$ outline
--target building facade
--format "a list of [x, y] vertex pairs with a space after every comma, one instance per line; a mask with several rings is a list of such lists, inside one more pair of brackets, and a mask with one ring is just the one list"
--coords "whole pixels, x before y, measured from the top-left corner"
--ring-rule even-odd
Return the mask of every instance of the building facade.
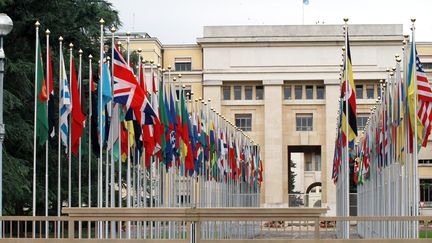
[[[171, 67], [171, 79], [181, 74], [181, 84], [193, 92], [193, 98], [211, 99], [211, 106], [245, 131], [262, 149], [264, 165], [264, 179], [261, 202], [265, 206], [273, 207], [282, 206], [298, 206], [297, 198], [301, 199], [300, 205], [328, 207], [330, 216], [335, 214], [336, 200], [336, 188], [331, 178], [338, 105], [338, 98], [340, 94], [340, 74], [344, 41], [343, 29], [341, 25], [304, 25], [300, 26], [218, 26], [204, 27], [203, 37], [197, 38], [197, 44], [185, 45], [163, 45], [155, 38], [131, 38], [131, 45], [133, 49], [141, 48], [143, 58], [161, 64], [164, 69]], [[387, 78], [387, 68], [395, 66], [395, 54], [402, 54], [403, 25], [351, 25], [349, 29], [351, 52], [357, 96], [357, 111], [359, 131], [364, 127], [372, 107], [379, 95], [379, 80]], [[432, 181], [432, 153], [422, 149], [419, 157], [421, 161], [420, 175], [424, 184]], [[424, 63], [432, 63], [432, 44], [420, 43], [418, 49]], [[301, 194], [289, 195], [289, 176], [292, 172], [296, 174], [293, 192]], [[289, 166], [289, 160], [295, 167]], [[422, 189], [429, 194], [429, 189]]]

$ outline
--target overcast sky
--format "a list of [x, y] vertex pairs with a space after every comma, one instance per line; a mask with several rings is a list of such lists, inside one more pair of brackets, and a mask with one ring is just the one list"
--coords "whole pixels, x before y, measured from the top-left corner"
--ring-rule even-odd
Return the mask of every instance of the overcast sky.
[[[109, 0], [118, 11], [123, 25], [120, 31], [147, 32], [150, 36], [159, 38], [163, 44], [195, 43], [197, 37], [201, 37], [203, 32], [203, 26], [212, 25], [291, 25], [302, 24], [303, 20], [303, 0], [155, 0], [151, 1], [145, 0]], [[350, 18], [349, 24], [404, 24], [404, 33], [408, 33], [411, 25], [410, 17], [416, 17], [416, 41], [432, 41], [432, 0], [426, 0], [309, 0], [309, 5], [304, 5], [304, 24], [313, 24], [317, 22], [328, 24], [342, 24], [345, 16]]]

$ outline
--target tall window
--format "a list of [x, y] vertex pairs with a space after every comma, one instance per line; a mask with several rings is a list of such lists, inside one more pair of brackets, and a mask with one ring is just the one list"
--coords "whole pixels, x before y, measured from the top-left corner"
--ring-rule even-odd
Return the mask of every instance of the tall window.
[[295, 88], [295, 99], [302, 99], [302, 86], [300, 85], [296, 85]]
[[191, 58], [175, 58], [175, 70], [178, 71], [191, 71]]
[[223, 99], [226, 100], [230, 100], [231, 98], [231, 86], [223, 86]]
[[296, 114], [296, 131], [312, 131], [313, 129], [313, 115], [311, 114]]
[[256, 100], [262, 100], [264, 95], [264, 87], [262, 86], [256, 86]]
[[372, 84], [368, 85], [366, 85], [366, 93], [367, 99], [372, 99], [376, 98], [374, 96], [374, 85]]
[[368, 114], [358, 114], [357, 117], [357, 127], [358, 131], [362, 131], [365, 127], [369, 116]]
[[359, 99], [363, 99], [363, 85], [356, 85], [356, 98]]
[[252, 95], [253, 87], [251, 86], [245, 86], [245, 100], [252, 100]]
[[420, 179], [420, 201], [425, 202], [425, 206], [427, 207], [431, 207], [432, 205], [432, 179]]
[[235, 114], [235, 122], [236, 126], [243, 130], [244, 131], [251, 131], [252, 129], [251, 125], [252, 121], [252, 114]]
[[234, 86], [234, 100], [241, 100], [241, 93], [242, 87], [240, 86]]
[[315, 171], [321, 171], [321, 155], [319, 154], [315, 154]]
[[287, 85], [289, 86], [284, 86], [284, 99], [286, 100], [290, 100], [292, 98], [291, 89], [292, 91], [291, 86], [292, 85]]
[[316, 86], [316, 95], [317, 99], [324, 99], [325, 87], [326, 86]]
[[313, 86], [311, 85], [307, 85], [306, 88], [306, 99], [313, 99]]

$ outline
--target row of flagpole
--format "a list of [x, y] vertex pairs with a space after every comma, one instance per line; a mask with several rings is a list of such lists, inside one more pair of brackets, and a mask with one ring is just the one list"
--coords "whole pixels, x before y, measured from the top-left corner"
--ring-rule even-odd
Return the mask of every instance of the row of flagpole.
[[[357, 186], [357, 215], [362, 216], [419, 216], [419, 197], [418, 152], [421, 147], [426, 147], [432, 126], [432, 90], [416, 51], [415, 38], [415, 19], [412, 19], [412, 27], [411, 44], [409, 40], [409, 36], [405, 34], [402, 48], [403, 52], [403, 57], [396, 56], [396, 67], [387, 70], [387, 82], [381, 81], [377, 105], [371, 108], [371, 114], [361, 136], [357, 138], [356, 124], [349, 120], [351, 113], [356, 117], [355, 106], [349, 103], [350, 97], [355, 96], [355, 87], [352, 75], [348, 36], [348, 28], [345, 24], [345, 33], [344, 60], [341, 78], [341, 96], [333, 165], [333, 178], [337, 187], [337, 215], [349, 216], [349, 185], [351, 177]], [[419, 238], [419, 221], [410, 221], [363, 221], [357, 223], [358, 231], [361, 237], [372, 238]], [[349, 221], [337, 224], [337, 235], [341, 238], [349, 238], [350, 228]], [[350, 164], [354, 165], [353, 174], [350, 175]], [[356, 136], [351, 137], [354, 130]]]
[[[82, 111], [83, 91], [83, 52], [79, 50], [78, 78], [76, 77], [73, 55], [73, 44], [69, 44], [69, 77], [66, 73], [65, 60], [63, 53], [63, 37], [59, 38], [59, 80], [57, 184], [57, 216], [61, 216], [62, 206], [72, 207], [78, 190], [77, 206], [82, 208], [84, 202], [82, 196], [83, 183], [82, 156], [82, 140], [88, 142], [88, 173], [87, 206], [92, 208], [92, 185], [96, 183], [97, 207], [132, 207], [209, 207], [260, 206], [260, 187], [262, 180], [262, 164], [259, 147], [247, 135], [210, 106], [210, 100], [193, 99], [193, 91], [187, 94], [180, 75], [177, 83], [175, 77], [171, 80], [171, 73], [144, 62], [139, 58], [136, 76], [130, 60], [130, 35], [127, 36], [127, 64], [121, 53], [121, 45], [116, 46], [115, 28], [111, 28], [111, 57], [106, 53], [104, 21], [100, 20], [100, 53], [97, 90], [98, 92], [97, 139], [92, 139], [92, 119], [94, 111], [94, 105], [92, 101], [94, 76], [92, 68], [93, 55], [89, 55], [88, 65], [88, 109], [87, 120]], [[36, 216], [37, 167], [38, 168], [37, 144], [45, 144], [45, 216], [49, 216], [49, 152], [51, 140], [40, 131], [44, 128], [52, 129], [48, 122], [53, 116], [50, 111], [55, 107], [47, 101], [53, 98], [53, 89], [49, 34], [46, 30], [46, 76], [37, 68], [42, 66], [42, 53], [39, 41], [39, 22], [36, 26], [35, 116], [33, 172], [33, 191], [32, 214]], [[126, 238], [157, 238], [166, 233], [167, 238], [182, 237], [178, 230], [182, 223], [169, 221], [167, 226], [162, 222], [126, 222]], [[101, 221], [94, 225], [95, 233], [99, 238], [109, 238], [124, 237], [121, 223]], [[210, 223], [201, 225], [201, 230], [209, 237], [223, 237], [233, 233], [229, 229], [236, 227], [240, 230], [242, 226], [219, 222], [214, 224]], [[136, 133], [150, 132], [155, 140], [159, 128], [157, 124], [164, 127], [161, 139], [164, 145], [158, 143], [154, 150], [148, 153], [144, 133], [137, 140]], [[67, 161], [67, 200], [62, 200], [62, 164]], [[145, 96], [139, 113], [132, 109], [136, 92], [144, 92]], [[98, 152], [96, 179], [92, 175], [92, 152]], [[122, 122], [120, 115], [128, 117], [127, 110], [121, 111], [129, 106], [134, 118], [130, 121]], [[76, 176], [72, 174], [72, 168], [76, 168], [74, 161], [78, 162], [78, 187], [75, 191]], [[84, 222], [79, 222], [78, 236], [82, 237]], [[88, 139], [82, 139], [83, 131], [88, 124]], [[92, 142], [99, 143], [99, 151], [92, 151]], [[57, 225], [57, 237], [61, 237], [61, 221]], [[164, 123], [162, 116], [171, 116], [168, 124]], [[45, 226], [45, 237], [49, 235], [48, 220]], [[142, 123], [135, 123], [136, 116], [141, 116]], [[91, 237], [92, 224], [88, 223], [88, 233]], [[119, 93], [124, 94], [128, 101], [124, 103]], [[109, 128], [105, 129], [104, 124], [110, 120]], [[218, 227], [219, 235], [213, 232], [214, 227]], [[64, 146], [67, 157], [62, 158]], [[126, 84], [120, 79], [131, 79]], [[191, 97], [190, 101], [185, 100], [186, 94]], [[72, 159], [72, 153], [76, 153], [77, 159]], [[122, 184], [126, 173], [126, 185]], [[122, 93], [125, 89], [130, 88], [128, 93]], [[151, 102], [147, 100], [146, 96], [151, 96]], [[122, 146], [126, 141], [126, 152]], [[45, 111], [45, 115], [40, 115], [40, 111]], [[165, 146], [166, 151], [157, 146]], [[118, 172], [118, 182], [114, 176]], [[33, 224], [33, 233], [37, 224]], [[107, 143], [105, 153], [103, 146]], [[171, 122], [175, 124], [173, 129]]]

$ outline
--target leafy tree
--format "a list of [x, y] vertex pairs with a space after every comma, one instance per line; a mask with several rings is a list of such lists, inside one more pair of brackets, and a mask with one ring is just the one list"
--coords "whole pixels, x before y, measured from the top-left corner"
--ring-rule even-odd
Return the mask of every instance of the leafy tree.
[[293, 168], [296, 168], [296, 165], [290, 158], [288, 166], [289, 167], [288, 176], [288, 184], [289, 202], [289, 206], [292, 207], [296, 207], [302, 205], [303, 205], [303, 201], [301, 200], [300, 195], [294, 195], [296, 194], [300, 194], [300, 192], [296, 191], [295, 190], [295, 178], [297, 175], [293, 170]]
[[[62, 36], [64, 40], [64, 53], [67, 60], [69, 55], [68, 47], [69, 43], [73, 43], [75, 60], [78, 61], [78, 50], [83, 49], [83, 72], [85, 79], [87, 72], [87, 55], [92, 54], [95, 58], [94, 62], [97, 66], [99, 48], [100, 28], [99, 19], [104, 18], [106, 31], [112, 26], [118, 27], [120, 23], [117, 11], [113, 10], [111, 3], [105, 0], [0, 0], [1, 11], [9, 15], [15, 24], [12, 32], [5, 39], [6, 66], [4, 100], [4, 116], [6, 127], [6, 132], [3, 161], [4, 185], [3, 191], [4, 215], [23, 215], [31, 213], [32, 197], [33, 149], [34, 82], [35, 38], [34, 23], [38, 20], [41, 24], [39, 33], [43, 51], [45, 54], [45, 29], [49, 29], [51, 33], [50, 39], [54, 73], [56, 108], [58, 97], [58, 56], [59, 52], [58, 37]], [[56, 214], [57, 203], [57, 139], [50, 141], [49, 168], [49, 197], [51, 214]], [[37, 146], [37, 203], [38, 215], [42, 215], [44, 210], [45, 180], [45, 146]], [[62, 199], [67, 198], [67, 156], [63, 153], [62, 188]], [[77, 161], [75, 157], [72, 162], [73, 187], [73, 205], [77, 206]], [[87, 159], [83, 155], [83, 188], [86, 188]], [[96, 172], [96, 159], [93, 159], [92, 171]], [[87, 190], [83, 189], [83, 200], [87, 200]], [[93, 189], [92, 195], [96, 196], [96, 185], [92, 185]], [[88, 87], [88, 83], [84, 83], [84, 87]], [[91, 177], [96, 178], [95, 172]], [[96, 65], [92, 70], [97, 70]], [[87, 111], [85, 105], [83, 111]]]

